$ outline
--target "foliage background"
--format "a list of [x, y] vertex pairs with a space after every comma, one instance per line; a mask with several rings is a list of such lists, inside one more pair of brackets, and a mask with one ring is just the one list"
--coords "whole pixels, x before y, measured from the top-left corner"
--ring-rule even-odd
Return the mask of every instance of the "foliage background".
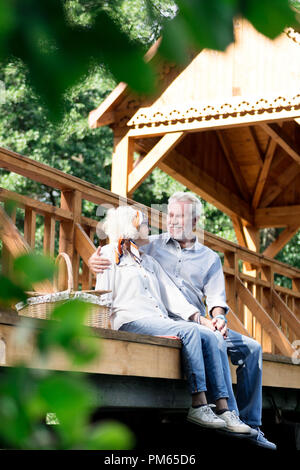
[[[0, 79], [5, 85], [5, 101], [0, 107], [0, 145], [110, 190], [111, 159], [113, 142], [112, 131], [107, 127], [96, 129], [89, 129], [87, 119], [88, 113], [99, 105], [116, 85], [116, 81], [105, 65], [91, 62], [88, 73], [76, 85], [69, 88], [64, 94], [63, 109], [63, 116], [59, 124], [51, 121], [47, 112], [47, 106], [41, 97], [37, 95], [31, 81], [27, 66], [19, 58], [11, 57], [0, 64]], [[149, 10], [149, 2], [145, 0], [117, 0], [111, 1], [79, 0], [67, 0], [65, 4], [68, 21], [73, 24], [89, 27], [98, 13], [105, 12], [130, 40], [142, 47], [144, 51], [158, 38], [166, 21], [174, 18], [178, 10], [176, 3], [172, 0], [153, 0]], [[172, 192], [187, 189], [156, 168], [134, 194], [134, 199], [147, 205], [165, 203]], [[59, 194], [54, 189], [38, 184], [18, 175], [0, 169], [1, 186], [55, 205], [59, 205]], [[203, 225], [205, 229], [229, 240], [237, 242], [230, 218], [207, 202], [203, 201], [204, 210]], [[298, 255], [300, 231], [275, 258], [300, 268], [300, 259]], [[277, 237], [281, 229], [261, 230], [261, 251]], [[97, 207], [84, 200], [83, 215], [95, 217]], [[37, 249], [41, 249], [43, 233], [42, 220], [38, 218], [36, 239]], [[22, 231], [22, 212], [17, 212], [17, 224]], [[262, 12], [267, 2], [263, 1], [260, 5]], [[299, 2], [293, 1], [295, 7]]]

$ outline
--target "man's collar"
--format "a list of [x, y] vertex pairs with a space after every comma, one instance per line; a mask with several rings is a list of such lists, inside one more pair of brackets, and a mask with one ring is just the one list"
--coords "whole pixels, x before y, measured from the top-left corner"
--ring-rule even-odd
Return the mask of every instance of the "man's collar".
[[[202, 244], [199, 241], [197, 235], [195, 235], [194, 242], [194, 244], [190, 247], [186, 249], [192, 248], [194, 249], [198, 249], [202, 248]], [[170, 242], [171, 241], [173, 242], [178, 240], [174, 240], [169, 233], [170, 232], [165, 232], [164, 235], [165, 242], [166, 244]]]

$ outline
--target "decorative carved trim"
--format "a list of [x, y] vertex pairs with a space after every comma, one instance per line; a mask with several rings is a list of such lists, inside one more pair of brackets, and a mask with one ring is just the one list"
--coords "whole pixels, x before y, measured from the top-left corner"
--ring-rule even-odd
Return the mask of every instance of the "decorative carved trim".
[[300, 45], [300, 33], [296, 32], [293, 28], [286, 28], [285, 31], [286, 35], [296, 43]]
[[173, 124], [179, 121], [184, 122], [191, 122], [195, 120], [222, 119], [229, 117], [240, 117], [248, 114], [255, 115], [265, 113], [271, 114], [283, 111], [294, 111], [300, 109], [300, 93], [292, 97], [279, 96], [274, 98], [248, 99], [243, 99], [235, 97], [224, 103], [203, 103], [181, 106], [171, 107], [163, 106], [159, 109], [154, 107], [142, 108], [128, 121], [127, 126], [132, 127], [143, 127], [144, 125], [164, 123]]

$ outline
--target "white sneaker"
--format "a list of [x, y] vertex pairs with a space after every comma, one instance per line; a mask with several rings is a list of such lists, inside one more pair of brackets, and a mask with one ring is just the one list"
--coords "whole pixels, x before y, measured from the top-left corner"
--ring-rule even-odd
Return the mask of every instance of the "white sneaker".
[[251, 433], [251, 427], [242, 422], [236, 413], [235, 410], [231, 411], [227, 410], [229, 411], [224, 412], [220, 415], [216, 415], [225, 422], [225, 430], [236, 433], [246, 434]]
[[190, 408], [188, 413], [187, 420], [202, 426], [210, 428], [226, 428], [226, 423], [216, 415], [208, 405], [205, 405], [198, 408]]

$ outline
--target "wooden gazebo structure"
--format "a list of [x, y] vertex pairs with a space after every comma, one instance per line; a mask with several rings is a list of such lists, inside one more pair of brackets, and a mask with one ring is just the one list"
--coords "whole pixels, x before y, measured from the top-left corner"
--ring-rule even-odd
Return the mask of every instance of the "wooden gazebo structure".
[[[97, 204], [134, 204], [133, 192], [149, 174], [157, 166], [232, 217], [239, 245], [205, 232], [203, 243], [223, 254], [230, 327], [257, 339], [263, 346], [263, 386], [283, 400], [282, 408], [295, 410], [300, 388], [300, 369], [296, 351], [300, 336], [300, 270], [275, 260], [274, 256], [300, 227], [300, 130], [298, 121], [300, 117], [300, 38], [294, 31], [286, 31], [274, 42], [258, 34], [246, 21], [235, 21], [236, 42], [223, 53], [203, 50], [183, 69], [167, 65], [155, 54], [157, 46], [150, 50], [147, 59], [155, 62], [160, 72], [161, 90], [158, 96], [147, 99], [135, 96], [122, 82], [89, 117], [92, 128], [108, 124], [113, 128], [115, 143], [112, 172], [112, 191], [108, 191], [29, 158], [0, 147], [0, 167], [56, 189], [61, 195], [60, 208], [0, 187], [0, 237], [3, 243], [2, 256], [2, 270], [9, 273], [11, 258], [35, 248], [36, 213], [44, 220], [44, 253], [57, 255], [55, 240], [59, 236], [58, 250], [67, 252], [71, 257], [74, 274], [74, 288], [92, 289], [94, 281], [86, 263], [95, 249], [94, 238], [99, 221], [81, 215], [82, 201], [87, 200]], [[101, 339], [103, 353], [100, 361], [78, 368], [100, 380], [107, 407], [143, 407], [163, 409], [182, 409], [188, 406], [189, 401], [182, 378], [180, 363], [180, 341], [101, 329], [94, 329], [95, 335]], [[15, 344], [14, 331], [20, 320], [16, 312], [6, 312], [0, 309], [0, 367], [13, 367], [19, 359], [24, 359], [39, 368], [32, 336], [21, 350]], [[259, 228], [285, 227], [278, 239], [263, 253], [259, 252]], [[5, 211], [8, 200], [14, 200], [18, 208], [24, 211], [24, 234], [17, 231], [15, 212], [9, 216]], [[70, 365], [65, 359], [55, 354], [46, 366], [51, 369], [70, 370]], [[148, 210], [158, 228], [164, 229], [164, 217], [157, 211], [138, 204], [144, 210]], [[292, 288], [279, 286], [273, 282], [275, 273], [291, 278]], [[40, 292], [50, 292], [49, 283], [37, 287]], [[46, 320], [34, 323], [34, 328], [43, 328]], [[271, 407], [266, 397], [263, 407]]]
[[[289, 29], [275, 40], [271, 41], [255, 31], [249, 23], [239, 19], [235, 23], [235, 43], [229, 46], [225, 52], [206, 50], [194, 55], [189, 64], [182, 70], [163, 63], [155, 54], [156, 45], [148, 52], [149, 60], [155, 61], [160, 73], [161, 90], [157, 97], [144, 99], [136, 96], [121, 82], [99, 107], [90, 113], [89, 120], [91, 128], [108, 125], [114, 130], [115, 142], [113, 159], [111, 191], [129, 198], [155, 167], [158, 167], [231, 217], [239, 244], [259, 253], [259, 229], [265, 227], [286, 227], [280, 236], [263, 254], [273, 258], [300, 228], [300, 35]], [[140, 154], [138, 158], [134, 160], [134, 153]]]
[[[157, 42], [148, 53], [147, 60], [152, 60], [159, 71], [161, 84], [159, 93], [155, 97], [142, 98], [133, 94], [124, 83], [120, 83], [99, 107], [90, 113], [89, 122], [91, 127], [109, 125], [114, 131], [114, 146], [111, 191], [125, 197], [132, 197], [136, 188], [141, 184], [154, 168], [158, 167], [231, 217], [239, 245], [255, 252], [260, 253], [259, 229], [266, 227], [284, 227], [278, 238], [261, 254], [272, 259], [300, 228], [300, 35], [291, 29], [286, 30], [276, 40], [272, 41], [258, 33], [247, 21], [240, 19], [234, 23], [235, 41], [225, 52], [204, 50], [197, 54], [192, 54], [189, 64], [181, 69], [167, 64], [157, 56]], [[250, 263], [244, 263], [244, 273], [262, 279], [271, 279], [270, 274], [260, 270]], [[252, 334], [253, 328], [250, 312], [242, 317], [244, 325]], [[239, 307], [232, 296], [233, 311], [239, 311]], [[299, 290], [299, 281], [293, 278], [293, 287]], [[258, 299], [250, 281], [251, 292]]]

